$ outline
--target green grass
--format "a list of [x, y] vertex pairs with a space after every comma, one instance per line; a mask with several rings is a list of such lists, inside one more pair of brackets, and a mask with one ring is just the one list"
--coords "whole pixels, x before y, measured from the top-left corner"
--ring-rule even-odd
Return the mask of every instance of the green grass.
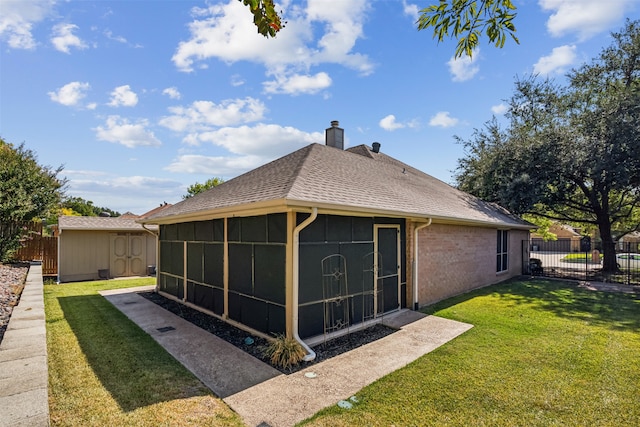
[[583, 290], [564, 282], [540, 280], [519, 281], [503, 283], [445, 301], [429, 309], [428, 313], [473, 324], [473, 328], [457, 338], [414, 362], [366, 387], [356, 395], [359, 401], [352, 409], [343, 409], [335, 405], [320, 412], [303, 424], [312, 426], [640, 426], [640, 299], [636, 296]]
[[[598, 262], [593, 262], [592, 254], [588, 253], [572, 253], [568, 254], [560, 260], [564, 262], [575, 263], [579, 263], [583, 264], [587, 263], [592, 264], [598, 264]], [[600, 254], [598, 259], [602, 260], [603, 256], [604, 255]]]
[[171, 356], [147, 334], [97, 293], [101, 290], [153, 284], [155, 279], [145, 279], [98, 281], [58, 285], [48, 284], [44, 287], [49, 375], [49, 397], [51, 426], [243, 426], [240, 418], [185, 368]]

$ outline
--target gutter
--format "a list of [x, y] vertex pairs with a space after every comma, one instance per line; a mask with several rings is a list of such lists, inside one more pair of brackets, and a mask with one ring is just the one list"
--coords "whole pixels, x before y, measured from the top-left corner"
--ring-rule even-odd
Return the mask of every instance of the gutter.
[[418, 253], [418, 232], [422, 229], [430, 226], [432, 222], [432, 218], [429, 218], [427, 223], [419, 225], [414, 228], [414, 257], [413, 294], [413, 300], [414, 310], [419, 310], [418, 291], [418, 262], [419, 258]]
[[299, 310], [299, 236], [300, 232], [317, 218], [318, 210], [316, 206], [312, 210], [311, 216], [294, 228], [293, 237], [293, 279], [292, 318], [293, 329], [292, 334], [294, 339], [304, 348], [307, 353], [302, 359], [307, 362], [316, 359], [316, 354], [300, 337], [298, 332]]

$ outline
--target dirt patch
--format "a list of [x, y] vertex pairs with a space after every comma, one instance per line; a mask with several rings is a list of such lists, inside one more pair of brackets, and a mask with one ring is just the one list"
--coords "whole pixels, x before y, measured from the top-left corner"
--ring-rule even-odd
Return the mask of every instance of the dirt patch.
[[[153, 292], [139, 292], [140, 295], [197, 326], [213, 334], [266, 363], [271, 365], [269, 359], [265, 356], [264, 351], [269, 341], [263, 338], [252, 335], [221, 320], [186, 306]], [[271, 366], [286, 374], [293, 373], [333, 357], [384, 337], [398, 330], [379, 324], [370, 327], [326, 342], [311, 348], [317, 353], [314, 361], [304, 362], [290, 369], [283, 369], [277, 366]]]

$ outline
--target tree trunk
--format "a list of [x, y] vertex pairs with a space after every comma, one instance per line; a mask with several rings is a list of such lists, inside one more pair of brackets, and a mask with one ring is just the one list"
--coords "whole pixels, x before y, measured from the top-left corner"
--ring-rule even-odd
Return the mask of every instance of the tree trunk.
[[599, 218], [598, 224], [601, 240], [602, 238], [603, 260], [603, 271], [613, 273], [618, 270], [616, 259], [615, 244], [612, 237], [611, 229], [611, 225], [608, 219], [603, 220]]

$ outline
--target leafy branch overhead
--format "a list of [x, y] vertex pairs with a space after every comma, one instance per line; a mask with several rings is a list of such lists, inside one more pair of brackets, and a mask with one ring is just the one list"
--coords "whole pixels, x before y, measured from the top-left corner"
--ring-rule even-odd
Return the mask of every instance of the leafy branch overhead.
[[[511, 0], [440, 0], [438, 4], [433, 4], [421, 10], [421, 14], [417, 22], [418, 30], [434, 29], [433, 37], [440, 42], [450, 37], [458, 40], [455, 54], [456, 58], [466, 55], [471, 57], [474, 49], [478, 47], [480, 38], [484, 35], [498, 48], [502, 48], [509, 36], [519, 45], [519, 40], [515, 35], [516, 29], [513, 22], [516, 17], [515, 8]], [[258, 33], [266, 37], [274, 37], [284, 26], [272, 0], [238, 0], [248, 7], [253, 15], [253, 21], [257, 28]]]
[[496, 47], [502, 48], [509, 36], [519, 45], [519, 40], [515, 35], [516, 29], [513, 23], [516, 16], [516, 8], [510, 0], [440, 0], [439, 5], [432, 5], [421, 10], [421, 14], [417, 22], [418, 30], [433, 28], [433, 36], [440, 42], [449, 37], [456, 38], [458, 41], [455, 53], [456, 59], [464, 54], [471, 57], [474, 49], [478, 47], [480, 38], [484, 32], [490, 42], [494, 43]]
[[275, 37], [278, 32], [284, 27], [278, 14], [275, 10], [275, 6], [273, 0], [240, 0], [244, 5], [248, 6], [254, 17], [253, 21], [257, 28], [258, 33], [266, 37]]

